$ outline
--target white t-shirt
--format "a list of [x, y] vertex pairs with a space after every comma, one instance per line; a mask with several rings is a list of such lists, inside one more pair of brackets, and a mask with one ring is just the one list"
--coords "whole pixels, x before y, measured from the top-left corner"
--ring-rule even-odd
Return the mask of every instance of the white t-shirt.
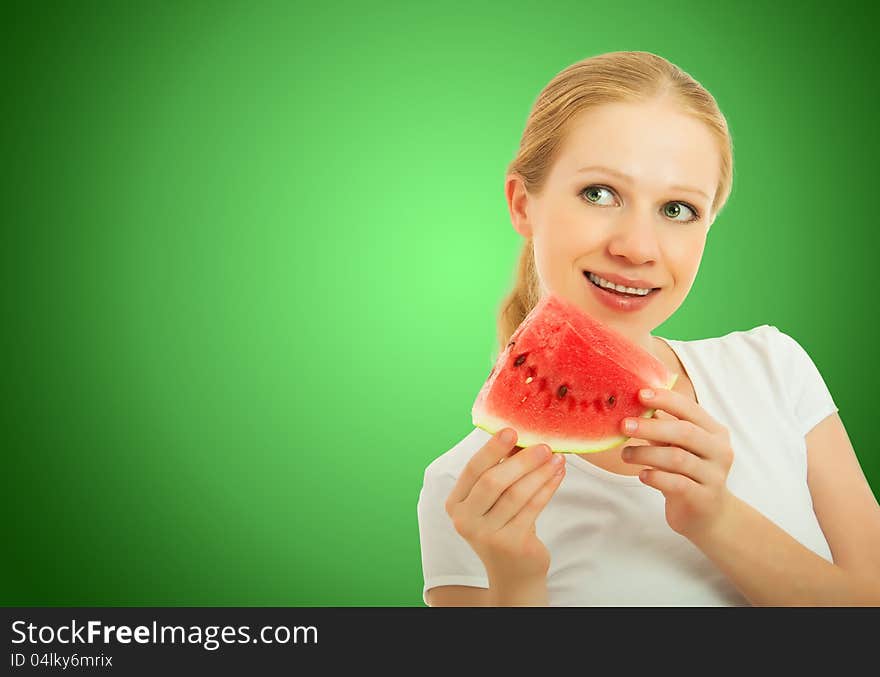
[[[805, 546], [831, 562], [831, 553], [814, 512], [807, 482], [806, 433], [837, 408], [814, 362], [796, 341], [773, 326], [763, 325], [720, 337], [691, 341], [663, 340], [675, 351], [693, 385], [699, 405], [730, 431], [735, 458], [727, 480], [729, 490], [778, 525]], [[547, 584], [550, 606], [713, 606], [748, 605], [748, 601], [697, 547], [667, 526], [663, 493], [642, 483], [637, 476], [625, 476], [605, 470], [574, 454], [566, 454], [567, 470], [561, 486], [536, 520], [536, 533], [552, 554]], [[428, 465], [417, 505], [425, 592], [432, 587], [446, 585], [489, 587], [485, 567], [466, 541], [456, 532], [445, 510], [445, 501], [464, 466], [491, 435], [478, 428]]]

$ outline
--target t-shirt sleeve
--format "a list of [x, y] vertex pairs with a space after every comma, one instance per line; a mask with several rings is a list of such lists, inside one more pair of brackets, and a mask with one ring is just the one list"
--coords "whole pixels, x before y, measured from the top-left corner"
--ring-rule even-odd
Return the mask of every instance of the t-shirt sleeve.
[[776, 331], [776, 341], [780, 353], [779, 358], [783, 367], [782, 375], [785, 378], [790, 405], [799, 424], [801, 433], [805, 435], [820, 422], [838, 409], [824, 380], [813, 360], [802, 346], [791, 336], [773, 327]]
[[456, 530], [445, 508], [445, 502], [456, 481], [452, 475], [446, 472], [436, 472], [429, 467], [426, 471], [418, 502], [418, 516], [423, 574], [424, 579], [423, 598], [427, 604], [426, 593], [429, 588], [445, 585], [462, 585], [489, 588], [488, 578], [482, 562], [467, 542]]

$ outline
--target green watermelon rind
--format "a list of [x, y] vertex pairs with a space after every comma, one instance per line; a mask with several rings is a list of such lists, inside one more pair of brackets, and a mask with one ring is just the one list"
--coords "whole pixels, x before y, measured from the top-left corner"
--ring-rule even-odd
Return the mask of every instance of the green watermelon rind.
[[[555, 441], [528, 434], [518, 438], [516, 445], [523, 448], [540, 444], [547, 444], [554, 453], [596, 453], [607, 450], [626, 442], [633, 437], [623, 435], [591, 441], [585, 441], [584, 445], [578, 445], [574, 448], [557, 448], [561, 445]], [[483, 414], [481, 422], [474, 420], [474, 426], [492, 435], [504, 428], [508, 427], [515, 430], [517, 428], [494, 417]], [[657, 408], [645, 410], [640, 416], [644, 418], [652, 418]], [[674, 373], [665, 389], [672, 389], [677, 381], [678, 375]], [[496, 427], [483, 422], [486, 418], [500, 421]]]

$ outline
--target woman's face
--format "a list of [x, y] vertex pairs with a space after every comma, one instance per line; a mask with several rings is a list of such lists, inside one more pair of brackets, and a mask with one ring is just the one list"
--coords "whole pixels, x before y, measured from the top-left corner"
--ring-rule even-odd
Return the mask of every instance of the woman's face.
[[[715, 217], [709, 213], [719, 179], [720, 156], [714, 137], [704, 124], [680, 113], [668, 103], [619, 103], [603, 105], [576, 117], [540, 196], [527, 194], [519, 177], [508, 176], [506, 192], [514, 228], [523, 236], [533, 238], [537, 269], [543, 293], [554, 292], [640, 343], [683, 303], [697, 274], [709, 226]], [[638, 281], [632, 287], [659, 288], [644, 297], [624, 297], [597, 289], [587, 273]]]

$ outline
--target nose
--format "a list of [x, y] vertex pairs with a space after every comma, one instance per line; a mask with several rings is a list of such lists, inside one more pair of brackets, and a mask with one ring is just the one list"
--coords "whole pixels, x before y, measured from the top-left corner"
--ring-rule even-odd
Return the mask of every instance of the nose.
[[636, 212], [628, 214], [621, 215], [612, 226], [613, 229], [609, 238], [608, 247], [609, 254], [616, 258], [621, 258], [633, 265], [640, 265], [657, 260], [659, 253], [659, 245], [654, 225], [650, 217]]

